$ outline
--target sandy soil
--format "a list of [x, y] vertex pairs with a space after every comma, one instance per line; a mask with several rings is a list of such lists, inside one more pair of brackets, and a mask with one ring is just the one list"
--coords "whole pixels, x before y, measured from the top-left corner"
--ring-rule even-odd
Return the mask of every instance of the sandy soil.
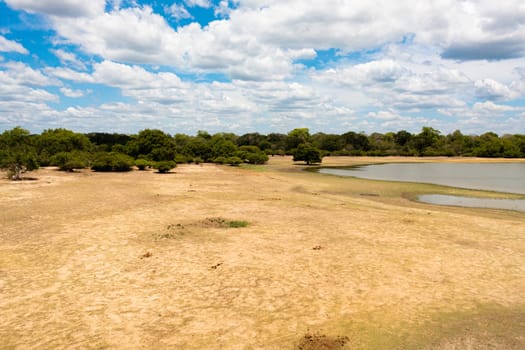
[[[266, 166], [243, 168], [209, 165], [182, 165], [168, 175], [137, 171], [115, 175], [89, 172], [65, 173], [45, 168], [29, 175], [39, 180], [18, 182], [0, 181], [0, 349], [107, 348], [138, 349], [167, 348], [190, 349], [290, 349], [301, 347], [306, 333], [321, 339], [346, 339], [340, 345], [350, 349], [525, 349], [525, 216], [520, 212], [442, 207], [412, 202], [406, 194], [438, 188], [430, 185], [397, 184], [335, 177], [304, 172], [288, 158], [276, 157]], [[327, 166], [377, 161], [373, 159], [339, 158], [324, 160]], [[232, 228], [218, 219], [249, 221], [248, 227]]]

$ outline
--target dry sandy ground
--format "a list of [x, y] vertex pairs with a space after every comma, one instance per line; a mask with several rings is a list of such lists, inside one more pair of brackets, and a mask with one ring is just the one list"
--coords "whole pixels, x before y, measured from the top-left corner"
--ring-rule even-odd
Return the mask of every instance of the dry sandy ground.
[[[244, 168], [209, 165], [182, 165], [168, 175], [136, 171], [117, 175], [91, 172], [64, 173], [44, 168], [30, 175], [39, 179], [14, 183], [0, 179], [0, 349], [110, 348], [135, 349], [275, 349], [314, 348], [304, 345], [305, 334], [327, 337], [347, 337], [347, 349], [524, 349], [525, 345], [525, 219], [523, 213], [493, 210], [448, 208], [412, 202], [407, 194], [432, 190], [451, 191], [428, 185], [397, 184], [335, 177], [304, 172], [288, 158], [273, 158], [267, 166]], [[213, 218], [249, 221], [249, 227], [230, 228]], [[326, 164], [352, 164], [373, 159], [325, 159]]]

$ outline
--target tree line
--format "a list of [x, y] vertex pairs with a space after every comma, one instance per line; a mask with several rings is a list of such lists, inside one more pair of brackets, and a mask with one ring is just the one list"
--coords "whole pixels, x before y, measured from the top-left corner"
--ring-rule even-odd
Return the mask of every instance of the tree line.
[[177, 163], [190, 163], [211, 162], [221, 164], [237, 165], [243, 163], [264, 164], [270, 155], [293, 155], [294, 161], [303, 161], [309, 164], [320, 163], [323, 156], [450, 156], [505, 157], [518, 158], [525, 157], [525, 135], [516, 134], [499, 136], [491, 131], [480, 135], [464, 135], [458, 130], [446, 135], [431, 127], [424, 127], [417, 135], [404, 130], [396, 132], [364, 134], [350, 131], [342, 134], [310, 133], [308, 128], [296, 128], [286, 134], [272, 133], [266, 135], [255, 132], [239, 136], [232, 133], [218, 133], [212, 135], [205, 131], [200, 131], [194, 136], [179, 134], [171, 135], [159, 129], [145, 129], [134, 135], [114, 133], [78, 133], [62, 128], [45, 130], [40, 134], [33, 134], [17, 126], [0, 134], [0, 167], [8, 170], [8, 176], [18, 180], [24, 171], [36, 169], [40, 166], [56, 166], [65, 171], [89, 167], [96, 171], [129, 171], [134, 166], [140, 169], [154, 168], [161, 172], [166, 172], [175, 167]]

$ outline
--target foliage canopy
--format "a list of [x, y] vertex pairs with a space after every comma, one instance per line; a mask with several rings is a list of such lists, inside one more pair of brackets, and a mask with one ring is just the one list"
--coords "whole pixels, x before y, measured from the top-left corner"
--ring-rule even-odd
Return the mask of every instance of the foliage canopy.
[[254, 132], [238, 136], [231, 133], [219, 133], [212, 135], [205, 131], [200, 131], [194, 136], [179, 134], [172, 136], [158, 129], [145, 129], [134, 135], [103, 133], [80, 134], [63, 128], [45, 130], [40, 134], [32, 135], [26, 130], [19, 127], [4, 131], [0, 136], [0, 168], [7, 169], [11, 179], [20, 179], [23, 173], [43, 166], [52, 165], [57, 166], [62, 170], [70, 171], [90, 166], [94, 171], [129, 171], [134, 164], [140, 169], [156, 165], [158, 170], [159, 162], [191, 163], [210, 162], [235, 165], [242, 163], [262, 164], [268, 161], [268, 155], [293, 155], [295, 161], [304, 161], [308, 164], [321, 162], [323, 156], [358, 156], [362, 155], [377, 156], [450, 156], [505, 157], [512, 158], [525, 157], [525, 135], [517, 134], [499, 136], [491, 131], [480, 135], [465, 135], [458, 130], [446, 135], [431, 127], [426, 126], [418, 133], [411, 133], [405, 130], [394, 132], [365, 134], [349, 131], [340, 135], [334, 134], [317, 133], [312, 135], [308, 128], [298, 128], [291, 130], [288, 134], [272, 133], [266, 135]]

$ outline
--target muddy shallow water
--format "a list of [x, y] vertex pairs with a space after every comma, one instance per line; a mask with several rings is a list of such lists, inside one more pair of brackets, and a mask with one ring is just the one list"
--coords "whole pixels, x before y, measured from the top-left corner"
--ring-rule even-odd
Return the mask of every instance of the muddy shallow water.
[[500, 199], [482, 198], [458, 196], [431, 194], [427, 194], [418, 196], [418, 200], [427, 203], [433, 204], [454, 206], [469, 207], [486, 208], [503, 209], [521, 211], [525, 212], [525, 200], [515, 199]]

